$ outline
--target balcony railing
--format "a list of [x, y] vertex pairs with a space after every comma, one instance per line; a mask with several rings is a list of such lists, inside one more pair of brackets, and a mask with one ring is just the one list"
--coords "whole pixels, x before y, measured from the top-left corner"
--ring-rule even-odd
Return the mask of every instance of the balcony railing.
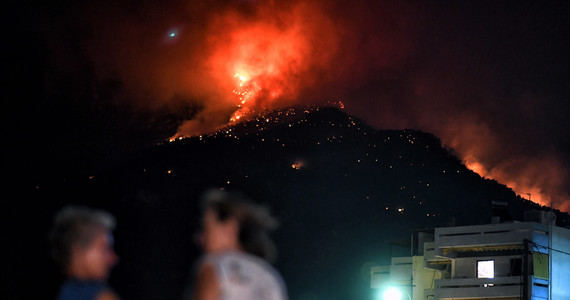
[[517, 247], [526, 239], [534, 242], [538, 244], [548, 245], [547, 225], [537, 223], [525, 222], [523, 223], [511, 223], [471, 226], [438, 228], [435, 232], [435, 255], [440, 256], [452, 249], [461, 250], [475, 249], [479, 248], [484, 249], [505, 249], [509, 247]]
[[481, 278], [442, 279], [435, 281], [435, 291], [436, 299], [486, 298], [501, 297], [520, 297], [522, 292], [522, 286], [523, 278], [519, 276], [515, 276], [511, 277]]

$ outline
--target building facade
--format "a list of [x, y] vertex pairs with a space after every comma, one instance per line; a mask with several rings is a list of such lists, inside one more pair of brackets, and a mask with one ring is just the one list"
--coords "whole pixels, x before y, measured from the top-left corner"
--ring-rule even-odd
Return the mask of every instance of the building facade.
[[539, 212], [537, 216], [530, 213], [527, 219], [536, 221], [503, 223], [496, 222], [486, 225], [445, 227], [414, 231], [410, 240], [410, 257], [393, 257], [390, 266], [378, 266], [372, 268], [371, 281], [371, 289], [385, 289], [390, 286], [399, 288], [406, 299], [420, 300], [429, 299], [511, 299], [536, 300], [551, 299], [570, 300], [570, 230], [551, 225], [552, 215], [546, 212]]

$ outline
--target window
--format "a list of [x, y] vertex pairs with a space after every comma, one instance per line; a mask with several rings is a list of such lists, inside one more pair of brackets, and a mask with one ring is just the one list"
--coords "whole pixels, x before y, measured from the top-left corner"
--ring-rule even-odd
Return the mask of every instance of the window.
[[485, 260], [483, 261], [477, 261], [477, 278], [494, 278], [494, 260]]

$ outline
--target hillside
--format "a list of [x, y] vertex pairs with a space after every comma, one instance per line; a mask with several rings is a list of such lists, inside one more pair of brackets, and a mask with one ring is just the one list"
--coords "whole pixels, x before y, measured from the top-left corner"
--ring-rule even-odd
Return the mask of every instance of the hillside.
[[[90, 178], [76, 178], [34, 197], [52, 199], [57, 196], [45, 211], [51, 212], [64, 203], [80, 203], [108, 209], [117, 216], [116, 247], [122, 261], [114, 272], [111, 282], [125, 299], [179, 299], [187, 286], [192, 266], [200, 255], [191, 238], [198, 227], [197, 196], [206, 189], [212, 187], [240, 190], [260, 202], [268, 205], [281, 222], [281, 228], [274, 234], [280, 253], [277, 267], [283, 274], [292, 299], [366, 299], [368, 291], [367, 272], [370, 263], [386, 263], [391, 251], [399, 251], [390, 246], [390, 241], [406, 236], [411, 229], [440, 226], [488, 223], [493, 215], [501, 215], [503, 220], [522, 220], [524, 211], [541, 207], [520, 198], [510, 189], [496, 181], [485, 179], [466, 168], [450, 149], [443, 147], [440, 140], [431, 134], [415, 130], [377, 130], [336, 108], [311, 106], [290, 108], [268, 113], [252, 120], [229, 126], [215, 133], [160, 144], [136, 153], [118, 165], [103, 169]], [[560, 226], [568, 225], [568, 215], [559, 212], [557, 221]], [[492, 203], [507, 204], [498, 208]]]

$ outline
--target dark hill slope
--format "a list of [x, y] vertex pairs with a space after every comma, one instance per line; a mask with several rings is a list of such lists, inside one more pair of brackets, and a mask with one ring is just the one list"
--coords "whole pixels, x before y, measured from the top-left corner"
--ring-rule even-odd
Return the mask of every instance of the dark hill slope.
[[[276, 266], [283, 272], [292, 299], [366, 299], [368, 293], [367, 262], [386, 262], [389, 257], [389, 241], [407, 236], [410, 229], [447, 225], [453, 219], [457, 225], [488, 223], [494, 214], [499, 213], [506, 219], [521, 220], [524, 210], [538, 207], [516, 196], [513, 191], [495, 181], [482, 178], [468, 169], [434, 135], [414, 130], [377, 130], [335, 108], [306, 107], [280, 110], [223, 129], [216, 133], [162, 144], [140, 153], [121, 165], [100, 171], [94, 178], [69, 182], [61, 192], [61, 203], [76, 202], [102, 207], [112, 211], [120, 219], [116, 233], [117, 249], [123, 260], [111, 280], [125, 299], [179, 299], [187, 283], [189, 270], [200, 254], [193, 244], [192, 235], [197, 230], [198, 218], [197, 196], [209, 187], [221, 187], [243, 191], [258, 201], [268, 204], [281, 221], [281, 228], [274, 234], [281, 254]], [[499, 212], [493, 208], [492, 201], [507, 203], [507, 209]], [[559, 214], [559, 224], [567, 224], [567, 214]]]

